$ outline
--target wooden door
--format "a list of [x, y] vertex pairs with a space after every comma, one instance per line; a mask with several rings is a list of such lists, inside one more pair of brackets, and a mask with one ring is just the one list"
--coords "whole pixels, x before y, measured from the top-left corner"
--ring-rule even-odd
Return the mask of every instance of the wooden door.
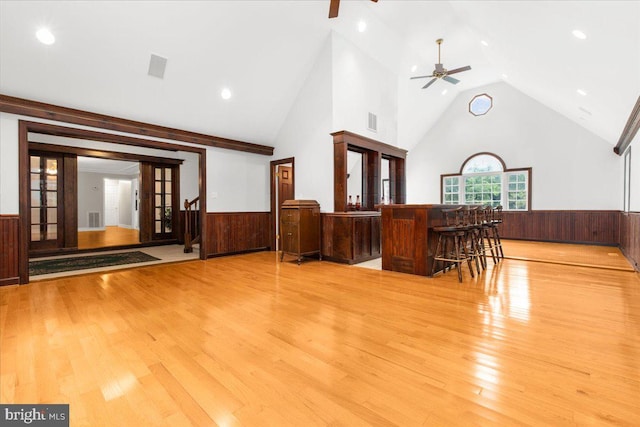
[[141, 166], [140, 221], [140, 242], [175, 239], [178, 228], [179, 212], [179, 174], [178, 165], [164, 164], [157, 164], [142, 162]]
[[[294, 193], [293, 178], [293, 168], [290, 166], [278, 165], [278, 172], [277, 176], [278, 190], [277, 206], [278, 214], [278, 220], [276, 224], [280, 223], [279, 219], [281, 216], [282, 205], [285, 200], [293, 200], [295, 197]], [[279, 229], [276, 233], [280, 234]]]
[[29, 199], [30, 225], [30, 238], [29, 251], [35, 251], [60, 248], [64, 246], [64, 227], [63, 166], [62, 155], [30, 153], [30, 195]]

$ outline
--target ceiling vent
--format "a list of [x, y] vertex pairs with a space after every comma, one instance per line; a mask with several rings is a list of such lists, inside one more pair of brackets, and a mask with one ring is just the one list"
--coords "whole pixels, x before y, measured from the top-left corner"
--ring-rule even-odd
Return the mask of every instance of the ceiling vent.
[[168, 59], [154, 54], [151, 54], [150, 62], [149, 64], [148, 75], [160, 78], [162, 79], [164, 76], [167, 60]]
[[377, 116], [374, 114], [370, 112], [368, 114], [368, 127], [367, 125], [368, 130], [375, 132], [377, 132]]

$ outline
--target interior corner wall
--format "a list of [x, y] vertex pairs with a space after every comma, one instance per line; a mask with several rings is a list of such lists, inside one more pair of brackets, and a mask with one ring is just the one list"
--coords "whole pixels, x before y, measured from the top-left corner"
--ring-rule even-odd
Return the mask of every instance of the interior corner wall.
[[18, 189], [19, 173], [19, 157], [18, 122], [15, 115], [4, 113], [0, 113], [0, 214], [11, 215], [17, 215], [19, 212], [19, 193]]
[[[391, 145], [397, 145], [398, 123], [398, 83], [397, 76], [384, 65], [366, 54], [354, 44], [342, 36], [334, 32], [332, 36], [333, 112], [333, 131], [347, 130]], [[368, 129], [368, 112], [374, 113], [377, 117], [377, 132]]]
[[[621, 210], [623, 189], [620, 183], [623, 165], [622, 158], [613, 152], [613, 146], [606, 141], [505, 83], [501, 82], [460, 93], [438, 121], [407, 156], [407, 203], [440, 203], [440, 174], [459, 173], [462, 164], [468, 157], [479, 152], [491, 152], [501, 157], [509, 169], [532, 167], [532, 210]], [[485, 115], [475, 117], [468, 112], [468, 104], [472, 97], [485, 92], [493, 97], [493, 108]]]
[[295, 199], [310, 199], [318, 201], [322, 212], [333, 212], [333, 139], [331, 135], [332, 130], [332, 41], [329, 36], [318, 55], [314, 64], [277, 135], [273, 159], [277, 160], [291, 157], [295, 158]]

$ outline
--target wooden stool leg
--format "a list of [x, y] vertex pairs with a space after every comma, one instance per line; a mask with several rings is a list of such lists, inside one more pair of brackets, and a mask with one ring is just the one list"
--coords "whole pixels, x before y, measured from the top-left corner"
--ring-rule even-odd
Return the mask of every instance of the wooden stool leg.
[[438, 233], [438, 239], [435, 252], [433, 258], [434, 258], [432, 262], [431, 276], [433, 276], [435, 272], [436, 268], [437, 259], [436, 258], [440, 257], [440, 253], [442, 241], [442, 235]]

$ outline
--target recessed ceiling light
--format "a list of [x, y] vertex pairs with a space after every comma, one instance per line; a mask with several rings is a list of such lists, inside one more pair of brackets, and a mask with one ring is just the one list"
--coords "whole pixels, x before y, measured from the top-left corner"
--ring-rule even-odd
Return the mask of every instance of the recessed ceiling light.
[[366, 22], [364, 21], [359, 21], [358, 24], [358, 31], [360, 32], [364, 32], [366, 30], [367, 26]]
[[49, 45], [53, 44], [55, 41], [55, 36], [51, 33], [49, 29], [45, 28], [41, 28], [36, 32], [36, 36], [40, 42], [44, 44]]
[[577, 30], [573, 30], [572, 33], [576, 38], [583, 40], [587, 38], [587, 37], [585, 33], [581, 31], [576, 29]]
[[441, 92], [442, 95], [446, 95], [448, 91], [449, 90], [445, 89]]
[[508, 77], [508, 75], [503, 73], [502, 76], [503, 79], [507, 79]]
[[481, 42], [480, 42], [483, 46], [487, 46], [489, 45], [488, 42], [484, 41], [486, 40], [481, 40]]
[[417, 65], [413, 65], [411, 68], [411, 72], [415, 72], [417, 69]]
[[586, 96], [587, 94], [584, 90], [580, 89], [577, 89], [577, 93], [581, 95], [582, 96]]
[[231, 98], [232, 94], [230, 90], [231, 89], [224, 87], [226, 88], [223, 88], [220, 95], [225, 100], [227, 100]]

